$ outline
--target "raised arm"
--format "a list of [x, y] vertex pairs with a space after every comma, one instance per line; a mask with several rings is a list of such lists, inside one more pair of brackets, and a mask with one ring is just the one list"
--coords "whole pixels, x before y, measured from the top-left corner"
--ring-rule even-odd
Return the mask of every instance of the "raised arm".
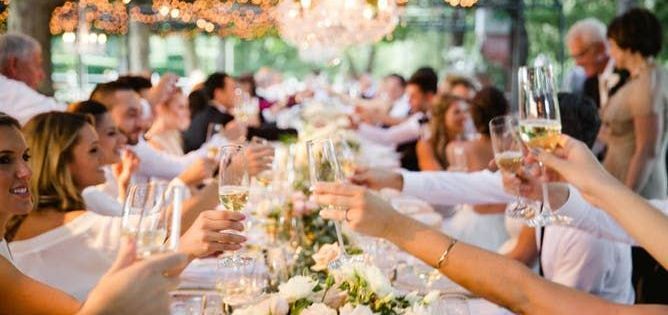
[[583, 196], [588, 202], [610, 214], [630, 236], [634, 239], [665, 267], [668, 267], [668, 237], [668, 216], [641, 197], [633, 192], [605, 171], [593, 155], [583, 143], [566, 136], [561, 136], [560, 145], [555, 154], [540, 152], [538, 157], [547, 166], [562, 176], [581, 191]]
[[[326, 218], [347, 220], [347, 224], [354, 230], [372, 236], [385, 238], [431, 266], [439, 267], [440, 272], [475, 294], [521, 314], [574, 314], [578, 313], [597, 314], [658, 314], [668, 312], [668, 307], [660, 306], [638, 306], [630, 307], [613, 304], [604, 300], [545, 280], [537, 276], [522, 264], [511, 259], [462, 243], [457, 243], [452, 246], [453, 239], [418, 222], [394, 211], [389, 204], [362, 187], [331, 184], [319, 184], [316, 188], [316, 200], [322, 204], [331, 204], [349, 209], [347, 215], [340, 211], [332, 210], [325, 210], [320, 213]], [[447, 248], [451, 249], [446, 259], [439, 265], [442, 255]], [[394, 228], [401, 225], [401, 229]]]
[[0, 296], [0, 313], [5, 314], [75, 314], [82, 304], [74, 298], [68, 295], [63, 292], [38, 282], [24, 275], [5, 259], [0, 256], [0, 289], [3, 293]]

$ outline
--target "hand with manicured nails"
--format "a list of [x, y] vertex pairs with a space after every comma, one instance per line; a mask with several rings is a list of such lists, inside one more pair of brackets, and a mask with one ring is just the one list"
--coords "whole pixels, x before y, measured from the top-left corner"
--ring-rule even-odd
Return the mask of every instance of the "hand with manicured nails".
[[226, 251], [234, 251], [240, 249], [246, 240], [244, 236], [222, 231], [227, 230], [243, 231], [244, 227], [242, 222], [246, 217], [241, 213], [229, 211], [210, 210], [200, 213], [193, 225], [180, 237], [179, 251], [188, 255], [189, 259], [199, 258], [216, 255]]
[[379, 196], [364, 187], [346, 184], [330, 183], [317, 183], [314, 190], [316, 202], [323, 206], [334, 206], [339, 209], [331, 208], [326, 208], [319, 213], [324, 219], [338, 220], [344, 222], [351, 228], [356, 231], [368, 235], [378, 237], [383, 237], [387, 235], [387, 230], [394, 227], [393, 222], [399, 222], [401, 215], [392, 208], [392, 206]]
[[127, 149], [122, 152], [121, 162], [113, 165], [112, 169], [114, 173], [114, 175], [117, 179], [119, 191], [119, 196], [121, 200], [125, 198], [132, 176], [139, 167], [140, 160], [136, 154], [130, 149]]
[[78, 315], [101, 314], [169, 314], [170, 297], [169, 292], [175, 289], [179, 282], [177, 271], [185, 267], [187, 259], [184, 254], [172, 253], [155, 255], [140, 261], [136, 261], [136, 249], [132, 240], [124, 239], [115, 262], [106, 274], [101, 279], [96, 287], [92, 290]]
[[593, 190], [598, 187], [604, 185], [624, 185], [606, 171], [586, 145], [582, 142], [565, 135], [561, 135], [557, 149], [552, 153], [544, 151], [538, 151], [531, 154], [543, 163], [546, 167], [577, 188], [588, 201], [596, 204], [596, 200], [592, 194]]

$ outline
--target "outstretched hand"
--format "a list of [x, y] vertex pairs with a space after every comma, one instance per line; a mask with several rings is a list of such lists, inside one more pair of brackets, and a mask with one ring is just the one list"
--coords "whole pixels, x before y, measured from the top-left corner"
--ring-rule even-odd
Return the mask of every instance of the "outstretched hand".
[[363, 187], [354, 185], [333, 183], [318, 183], [315, 187], [315, 192], [316, 202], [324, 206], [335, 206], [321, 211], [320, 214], [323, 218], [334, 220], [343, 221], [351, 228], [356, 231], [368, 235], [378, 237], [383, 237], [387, 235], [388, 229], [394, 228], [393, 223], [400, 214], [394, 210], [390, 204], [376, 194]]
[[186, 255], [174, 253], [156, 255], [140, 261], [136, 261], [136, 253], [135, 242], [128, 239], [124, 239], [116, 259], [109, 271], [102, 277], [98, 284], [89, 295], [79, 314], [169, 314], [169, 292], [177, 287], [179, 280], [175, 272], [183, 268], [187, 263]]
[[597, 198], [594, 193], [597, 187], [608, 185], [624, 185], [606, 171], [586, 145], [584, 143], [565, 135], [561, 135], [559, 139], [559, 143], [556, 150], [552, 153], [545, 151], [535, 151], [531, 154], [539, 160], [554, 173], [558, 174], [560, 178], [568, 182], [577, 188], [590, 202], [595, 202]]

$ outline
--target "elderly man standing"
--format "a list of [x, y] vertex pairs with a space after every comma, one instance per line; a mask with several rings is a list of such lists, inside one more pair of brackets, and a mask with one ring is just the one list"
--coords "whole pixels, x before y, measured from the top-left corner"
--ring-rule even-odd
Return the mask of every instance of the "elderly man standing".
[[604, 108], [608, 100], [626, 81], [629, 74], [625, 71], [620, 71], [615, 69], [614, 61], [610, 58], [608, 48], [606, 33], [606, 26], [600, 21], [594, 18], [588, 18], [577, 22], [570, 28], [566, 36], [566, 43], [571, 56], [577, 65], [581, 67], [584, 71], [586, 78], [583, 89], [583, 94], [590, 98], [596, 103], [599, 108]]
[[45, 76], [42, 66], [41, 48], [38, 42], [29, 36], [17, 33], [8, 33], [0, 36], [0, 112], [4, 112], [18, 120], [22, 125], [38, 113], [50, 111], [65, 111], [65, 105], [57, 102], [52, 98], [39, 93], [35, 90]]

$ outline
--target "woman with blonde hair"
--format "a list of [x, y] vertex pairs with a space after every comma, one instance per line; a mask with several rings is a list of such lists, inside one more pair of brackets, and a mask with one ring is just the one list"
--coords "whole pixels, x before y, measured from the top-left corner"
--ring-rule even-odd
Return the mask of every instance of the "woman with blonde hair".
[[466, 121], [468, 118], [467, 109], [468, 105], [464, 99], [450, 95], [440, 95], [435, 98], [431, 112], [431, 116], [429, 128], [429, 136], [425, 139], [421, 139], [417, 144], [416, 150], [417, 154], [419, 167], [421, 171], [427, 171], [446, 170], [456, 162], [452, 160], [449, 160], [447, 155], [448, 145], [461, 137]]
[[4, 239], [6, 223], [12, 215], [25, 215], [34, 208], [29, 184], [33, 175], [30, 166], [30, 152], [21, 133], [18, 121], [4, 113], [0, 113], [0, 206], [0, 272], [0, 289], [3, 293], [0, 297], [0, 313], [7, 314], [165, 314], [168, 308], [168, 291], [175, 287], [177, 279], [163, 276], [166, 271], [183, 267], [186, 261], [184, 255], [178, 254], [160, 255], [135, 263], [133, 247], [124, 242], [114, 263], [90, 294], [88, 300], [83, 304], [64, 293], [34, 280], [24, 274], [15, 267], [11, 254]]
[[[121, 218], [104, 216], [87, 211], [81, 192], [84, 188], [104, 182], [104, 174], [101, 168], [99, 139], [88, 116], [70, 113], [51, 112], [36, 116], [26, 124], [23, 131], [32, 150], [33, 157], [30, 163], [36, 175], [29, 184], [37, 204], [33, 212], [16, 220], [9, 230], [10, 246], [16, 266], [26, 274], [37, 280], [58, 288], [80, 299], [85, 298], [111, 264], [118, 250], [121, 237]], [[245, 239], [241, 236], [218, 232], [222, 230], [242, 230], [242, 214], [216, 210], [200, 212], [185, 205], [182, 219], [185, 232], [181, 237], [179, 251], [188, 254], [191, 259], [229, 250], [236, 250]], [[186, 216], [197, 216], [196, 222], [190, 224]]]
[[155, 108], [156, 117], [154, 123], [145, 135], [148, 142], [155, 149], [179, 156], [184, 155], [182, 134], [190, 125], [190, 110], [188, 104], [188, 100], [181, 90], [177, 88], [169, 98], [165, 102], [158, 104]]

